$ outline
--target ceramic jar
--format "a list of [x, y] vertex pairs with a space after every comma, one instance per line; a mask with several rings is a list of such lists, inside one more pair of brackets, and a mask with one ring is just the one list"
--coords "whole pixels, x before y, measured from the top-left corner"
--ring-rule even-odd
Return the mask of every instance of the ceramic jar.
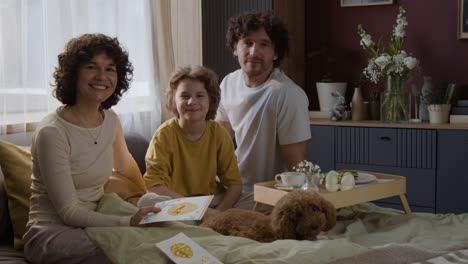
[[357, 87], [354, 89], [354, 93], [352, 98], [351, 111], [352, 120], [355, 121], [359, 121], [364, 120], [365, 116], [365, 112], [364, 114], [365, 109], [364, 104], [364, 100], [362, 94], [361, 88]]

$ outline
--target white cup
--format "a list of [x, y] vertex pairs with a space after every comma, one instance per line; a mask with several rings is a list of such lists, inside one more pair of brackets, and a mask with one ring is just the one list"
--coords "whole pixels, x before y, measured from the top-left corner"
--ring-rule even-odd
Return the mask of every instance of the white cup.
[[299, 187], [303, 185], [305, 180], [305, 176], [304, 173], [300, 172], [284, 172], [279, 174], [275, 175], [275, 181], [285, 186], [295, 187]]

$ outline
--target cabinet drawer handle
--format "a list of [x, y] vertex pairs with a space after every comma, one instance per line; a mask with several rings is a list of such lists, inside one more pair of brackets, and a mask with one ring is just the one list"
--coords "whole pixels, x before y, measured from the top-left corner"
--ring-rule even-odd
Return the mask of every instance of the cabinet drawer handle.
[[383, 141], [391, 141], [391, 138], [387, 136], [382, 136], [378, 138], [381, 139]]

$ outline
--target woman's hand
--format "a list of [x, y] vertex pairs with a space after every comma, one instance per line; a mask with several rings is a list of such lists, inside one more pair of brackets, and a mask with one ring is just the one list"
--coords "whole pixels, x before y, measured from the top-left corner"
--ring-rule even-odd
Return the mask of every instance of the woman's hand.
[[142, 227], [149, 226], [160, 226], [163, 224], [159, 222], [157, 223], [144, 224], [142, 225], [139, 224], [144, 217], [149, 213], [157, 213], [161, 211], [161, 209], [156, 207], [143, 207], [145, 208], [140, 208], [132, 217], [130, 221], [130, 226], [138, 226]]

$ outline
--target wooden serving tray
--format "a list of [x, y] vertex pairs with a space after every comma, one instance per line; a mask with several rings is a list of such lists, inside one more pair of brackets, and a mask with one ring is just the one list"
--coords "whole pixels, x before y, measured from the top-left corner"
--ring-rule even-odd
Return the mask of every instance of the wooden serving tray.
[[[377, 177], [377, 181], [368, 184], [358, 185], [354, 189], [343, 191], [331, 192], [321, 189], [319, 192], [322, 196], [333, 204], [337, 208], [357, 205], [363, 203], [390, 197], [395, 196], [399, 196], [406, 214], [411, 214], [411, 210], [407, 202], [405, 194], [406, 192], [406, 178], [402, 176], [363, 171], [358, 171], [365, 173], [372, 174]], [[261, 182], [254, 185], [254, 199], [256, 202], [256, 208], [258, 207], [258, 203], [272, 205], [274, 206], [281, 197], [288, 193], [288, 191], [274, 188], [276, 181], [270, 181], [268, 182]], [[384, 180], [390, 180], [383, 182], [379, 182], [379, 179]]]

